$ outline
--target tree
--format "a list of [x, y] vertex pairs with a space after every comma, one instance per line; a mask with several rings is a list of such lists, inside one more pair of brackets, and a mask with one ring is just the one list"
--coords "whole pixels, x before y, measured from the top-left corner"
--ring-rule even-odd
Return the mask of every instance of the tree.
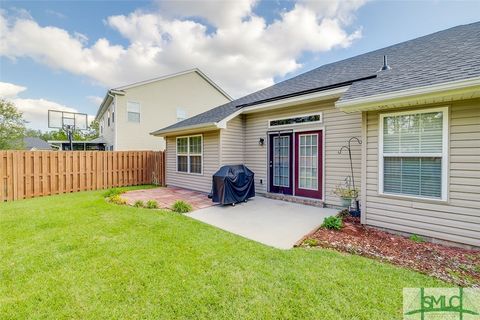
[[[40, 130], [28, 129], [24, 132], [26, 137], [36, 137], [40, 138], [45, 141], [64, 141], [69, 140], [64, 130], [60, 129], [56, 131], [47, 131], [43, 132]], [[87, 131], [82, 131], [76, 130], [73, 134], [73, 141], [89, 141], [98, 137], [99, 135], [99, 125], [97, 121], [93, 121], [89, 127]]]
[[13, 103], [4, 99], [0, 99], [0, 150], [17, 149], [23, 149], [24, 147], [23, 139], [26, 130], [25, 125], [25, 121], [22, 114], [16, 107]]
[[88, 141], [99, 137], [99, 122], [95, 120], [91, 122], [87, 132], [83, 133], [84, 139]]

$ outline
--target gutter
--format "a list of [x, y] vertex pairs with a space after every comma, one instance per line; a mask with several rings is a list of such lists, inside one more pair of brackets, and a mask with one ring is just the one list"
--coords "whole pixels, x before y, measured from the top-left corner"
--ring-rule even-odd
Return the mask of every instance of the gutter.
[[161, 129], [150, 133], [150, 135], [163, 137], [171, 133], [181, 133], [187, 131], [199, 129], [208, 130], [220, 129], [219, 123], [215, 122], [212, 122], [208, 123], [203, 123], [194, 125], [186, 126], [175, 128], [167, 129], [169, 128], [163, 129]]
[[336, 101], [335, 106], [344, 112], [351, 112], [375, 110], [387, 108], [406, 106], [419, 100], [433, 100], [432, 102], [436, 102], [435, 100], [447, 100], [451, 101], [468, 98], [468, 99], [480, 97], [480, 77], [460, 80], [420, 87], [402, 90], [365, 97], [352, 99], [344, 101]]
[[102, 102], [99, 107], [99, 108], [95, 117], [95, 120], [99, 120], [100, 117], [103, 116], [104, 113], [109, 104], [109, 100], [111, 102], [110, 97], [113, 101], [114, 96], [119, 95], [123, 96], [125, 93], [124, 91], [120, 91], [115, 89], [109, 89], [106, 94]]

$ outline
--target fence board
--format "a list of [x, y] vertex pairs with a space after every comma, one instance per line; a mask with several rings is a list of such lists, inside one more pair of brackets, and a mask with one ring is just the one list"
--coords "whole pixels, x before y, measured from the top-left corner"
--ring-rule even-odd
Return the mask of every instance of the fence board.
[[0, 151], [0, 202], [73, 192], [146, 184], [165, 185], [165, 156], [163, 151], [32, 151]]

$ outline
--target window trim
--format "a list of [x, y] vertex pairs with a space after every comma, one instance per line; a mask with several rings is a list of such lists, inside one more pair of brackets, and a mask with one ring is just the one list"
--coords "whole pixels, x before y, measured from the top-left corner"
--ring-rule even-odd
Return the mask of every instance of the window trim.
[[[317, 178], [316, 176], [317, 182], [317, 187], [316, 189], [310, 188], [304, 188], [300, 187], [300, 181], [301, 177], [299, 175], [298, 180], [298, 184], [297, 188], [299, 189], [313, 191], [319, 191], [320, 186], [320, 182], [318, 178], [319, 172], [318, 161], [319, 163], [319, 152], [320, 154], [319, 145], [320, 143], [319, 138], [319, 134], [317, 133], [300, 133], [299, 136], [299, 146], [297, 147], [301, 147], [300, 142], [300, 138], [303, 136], [317, 136]], [[301, 155], [299, 153], [298, 158], [299, 163]], [[299, 172], [300, 170], [300, 164], [298, 164]], [[297, 150], [300, 151], [300, 149]]]
[[[440, 202], [444, 202], [448, 201], [448, 177], [449, 155], [449, 107], [443, 107], [429, 108], [395, 112], [383, 113], [379, 115], [378, 150], [378, 195], [413, 199], [426, 200]], [[407, 115], [416, 114], [431, 113], [434, 112], [443, 112], [442, 125], [442, 153], [410, 153], [406, 154], [402, 153], [384, 153], [384, 117]], [[442, 162], [441, 197], [437, 198], [404, 194], [384, 192], [384, 156], [401, 157], [437, 157], [441, 156]]]
[[[323, 112], [312, 112], [314, 113], [300, 114], [295, 114], [290, 116], [286, 116], [279, 118], [268, 119], [267, 121], [268, 128], [271, 129], [286, 127], [294, 126], [311, 125], [319, 124], [323, 123]], [[318, 115], [320, 119], [318, 121], [314, 121], [298, 123], [289, 124], [277, 125], [272, 126], [271, 123], [272, 121], [283, 120], [293, 118], [305, 117], [310, 116], [315, 116]]]
[[[195, 175], [202, 176], [204, 172], [204, 141], [203, 134], [197, 134], [193, 135], [179, 136], [175, 139], [176, 148], [175, 161], [175, 172], [181, 174]], [[190, 172], [190, 156], [199, 156], [200, 154], [201, 160], [201, 172], [199, 173], [194, 173]], [[190, 154], [190, 138], [192, 138], [193, 137], [200, 137], [201, 139], [201, 153], [199, 154]], [[186, 172], [182, 171], [178, 171], [178, 157], [179, 155], [183, 156], [187, 156], [187, 170]], [[186, 154], [182, 153], [178, 154], [178, 140], [183, 138], [187, 138], [187, 152]]]
[[[293, 185], [291, 187], [290, 182], [291, 178], [292, 180], [292, 184], [293, 184], [293, 167], [288, 169], [292, 169], [288, 171], [288, 185], [276, 185], [275, 182], [275, 160], [273, 159], [272, 163], [273, 167], [273, 178], [272, 185], [276, 187], [291, 188], [293, 188]], [[286, 137], [290, 138], [289, 139], [288, 144], [288, 150], [287, 154], [289, 155], [291, 154], [290, 145], [294, 146], [293, 145], [293, 141], [290, 141], [290, 139], [294, 139], [290, 136], [274, 136], [273, 139], [274, 142], [275, 140], [275, 138]], [[274, 150], [273, 151], [273, 158], [276, 158], [275, 157], [275, 146], [273, 146]], [[290, 161], [289, 166], [291, 166], [293, 162], [294, 161]], [[292, 171], [292, 177], [290, 177], [290, 171]]]
[[[134, 123], [140, 124], [141, 122], [142, 117], [141, 114], [141, 103], [139, 102], [129, 100], [126, 104], [126, 117], [127, 123]], [[139, 114], [139, 120], [138, 122], [130, 121], [128, 115], [130, 113], [137, 113], [135, 112], [130, 112], [128, 109], [128, 103], [137, 104], [139, 108], [138, 116]]]

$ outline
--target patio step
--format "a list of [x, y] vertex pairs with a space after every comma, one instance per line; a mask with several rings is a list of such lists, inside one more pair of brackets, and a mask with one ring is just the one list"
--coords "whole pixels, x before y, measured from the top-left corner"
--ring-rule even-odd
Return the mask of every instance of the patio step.
[[286, 201], [296, 203], [313, 206], [320, 207], [325, 207], [324, 201], [315, 199], [288, 195], [272, 193], [266, 193], [262, 195], [267, 198]]

